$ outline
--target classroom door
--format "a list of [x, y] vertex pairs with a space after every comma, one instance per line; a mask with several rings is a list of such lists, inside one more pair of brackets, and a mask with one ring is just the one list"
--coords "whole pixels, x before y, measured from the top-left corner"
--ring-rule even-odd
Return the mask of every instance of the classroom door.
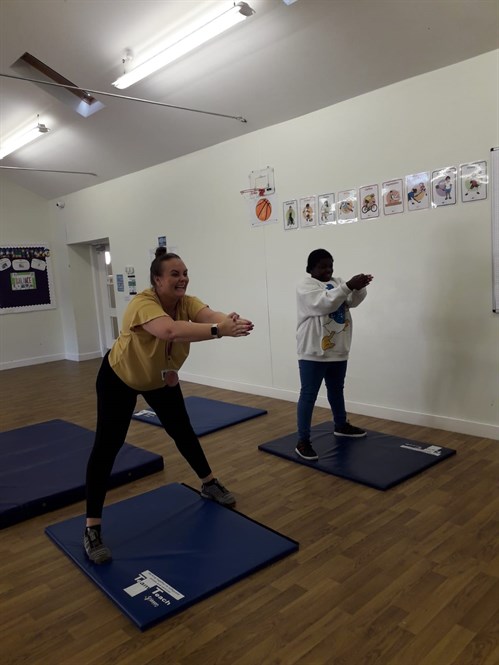
[[96, 280], [97, 309], [99, 314], [99, 330], [101, 345], [101, 350], [104, 355], [113, 344], [114, 340], [118, 337], [119, 331], [114, 284], [114, 277], [112, 267], [112, 260], [109, 243], [103, 243], [98, 245], [94, 245], [94, 260]]

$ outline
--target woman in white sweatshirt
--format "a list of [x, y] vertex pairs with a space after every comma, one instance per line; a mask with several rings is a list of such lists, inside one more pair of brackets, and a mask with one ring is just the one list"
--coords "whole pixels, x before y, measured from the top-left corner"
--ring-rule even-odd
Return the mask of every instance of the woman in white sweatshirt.
[[365, 431], [350, 424], [347, 420], [343, 392], [352, 332], [352, 321], [349, 310], [362, 302], [366, 296], [366, 287], [373, 279], [372, 275], [361, 274], [356, 275], [346, 282], [340, 278], [333, 277], [333, 256], [325, 249], [315, 249], [308, 257], [306, 271], [309, 275], [297, 286], [297, 347], [301, 386], [297, 410], [298, 434], [299, 439], [295, 451], [301, 458], [317, 461], [318, 457], [310, 442], [310, 431], [313, 410], [321, 384], [325, 381], [328, 399], [334, 419], [334, 434], [338, 436], [361, 437], [366, 435]]

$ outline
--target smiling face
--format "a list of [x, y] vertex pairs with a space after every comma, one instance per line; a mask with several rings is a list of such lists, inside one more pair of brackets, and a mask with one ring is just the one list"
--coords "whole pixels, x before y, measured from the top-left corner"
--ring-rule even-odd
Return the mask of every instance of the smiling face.
[[154, 277], [156, 292], [162, 303], [169, 305], [174, 304], [186, 293], [187, 286], [189, 282], [188, 271], [183, 261], [179, 258], [173, 258], [162, 262], [162, 275]]
[[326, 282], [330, 281], [333, 273], [333, 259], [325, 257], [319, 260], [314, 266], [311, 270], [310, 274], [312, 278], [316, 279], [322, 282]]

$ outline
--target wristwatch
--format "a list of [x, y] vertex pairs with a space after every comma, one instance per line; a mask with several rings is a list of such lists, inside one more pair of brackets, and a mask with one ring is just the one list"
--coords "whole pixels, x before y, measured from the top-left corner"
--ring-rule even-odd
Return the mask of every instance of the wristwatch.
[[216, 337], [219, 338], [221, 337], [220, 333], [219, 335], [218, 324], [213, 324], [211, 327], [211, 333], [212, 337]]

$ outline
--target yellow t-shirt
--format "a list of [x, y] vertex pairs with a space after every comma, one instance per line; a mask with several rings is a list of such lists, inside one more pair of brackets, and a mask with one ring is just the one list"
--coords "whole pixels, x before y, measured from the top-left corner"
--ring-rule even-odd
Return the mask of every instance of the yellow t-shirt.
[[[154, 290], [149, 288], [136, 295], [131, 301], [125, 311], [121, 331], [109, 354], [109, 363], [119, 378], [130, 387], [140, 391], [160, 388], [165, 386], [162, 373], [166, 370], [179, 370], [189, 355], [190, 342], [178, 342], [172, 343], [155, 337], [142, 328], [142, 324], [163, 316], [167, 316]], [[194, 321], [199, 311], [208, 306], [196, 297], [185, 295], [178, 302], [175, 320]]]

